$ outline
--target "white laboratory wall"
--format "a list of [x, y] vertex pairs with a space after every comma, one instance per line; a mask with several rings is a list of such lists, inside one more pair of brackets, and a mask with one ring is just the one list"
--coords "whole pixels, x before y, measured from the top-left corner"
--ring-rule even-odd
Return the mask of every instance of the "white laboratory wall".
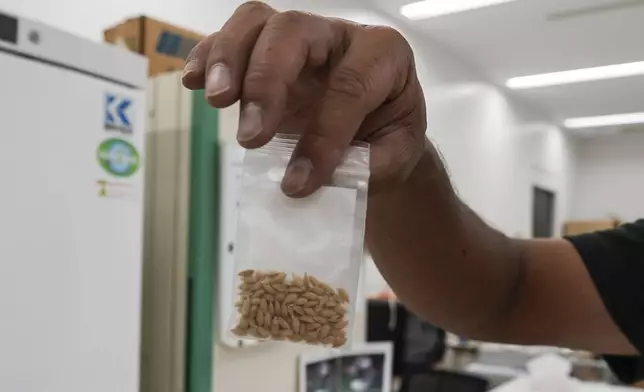
[[434, 129], [434, 139], [445, 161], [457, 193], [468, 205], [490, 224], [508, 234], [525, 233], [526, 229], [525, 211], [529, 208], [528, 184], [529, 180], [528, 163], [522, 150], [523, 140], [526, 136], [505, 97], [494, 88], [485, 84], [461, 84], [434, 96], [428, 104], [429, 112], [429, 128]]
[[582, 139], [577, 142], [577, 173], [575, 177], [571, 207], [571, 218], [578, 220], [592, 220], [616, 217], [624, 221], [631, 221], [644, 218], [644, 153], [644, 132], [636, 133], [629, 133]]

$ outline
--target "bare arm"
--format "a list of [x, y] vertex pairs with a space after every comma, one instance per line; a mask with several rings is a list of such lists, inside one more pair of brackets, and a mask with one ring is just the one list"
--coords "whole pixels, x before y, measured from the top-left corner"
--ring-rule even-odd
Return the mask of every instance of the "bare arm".
[[489, 227], [455, 196], [441, 160], [428, 142], [424, 155], [409, 179], [401, 188], [370, 197], [367, 224], [367, 242], [376, 264], [399, 297], [414, 311], [446, 329], [475, 339], [519, 344], [552, 345], [579, 348], [601, 353], [632, 354], [637, 352], [615, 325], [604, 306], [576, 250], [566, 240], [514, 240]]

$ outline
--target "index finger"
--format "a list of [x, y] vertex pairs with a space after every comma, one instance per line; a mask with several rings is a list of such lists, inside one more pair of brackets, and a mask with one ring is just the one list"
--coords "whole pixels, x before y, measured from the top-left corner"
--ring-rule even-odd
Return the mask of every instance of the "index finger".
[[218, 108], [225, 108], [236, 102], [239, 98], [248, 62], [258, 37], [262, 31], [266, 22], [277, 12], [267, 4], [257, 1], [248, 1], [241, 5], [227, 21], [221, 30], [202, 40], [191, 52], [186, 60], [183, 78], [183, 84], [190, 89], [205, 89], [206, 98], [211, 105]]

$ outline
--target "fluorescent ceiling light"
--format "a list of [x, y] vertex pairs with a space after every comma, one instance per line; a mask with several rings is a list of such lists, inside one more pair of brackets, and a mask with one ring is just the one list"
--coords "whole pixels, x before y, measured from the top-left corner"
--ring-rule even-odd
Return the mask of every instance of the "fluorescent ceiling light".
[[468, 11], [480, 8], [516, 1], [517, 0], [426, 0], [405, 5], [400, 10], [401, 14], [411, 20], [416, 20], [440, 16], [461, 12]]
[[584, 82], [607, 79], [626, 77], [640, 75], [644, 75], [644, 61], [637, 62], [613, 65], [582, 69], [559, 72], [520, 77], [510, 78], [506, 84], [509, 88], [516, 89], [524, 89]]
[[573, 129], [588, 128], [612, 126], [628, 125], [644, 123], [644, 112], [640, 113], [618, 114], [612, 115], [591, 117], [573, 118], [564, 121], [564, 125], [566, 128]]

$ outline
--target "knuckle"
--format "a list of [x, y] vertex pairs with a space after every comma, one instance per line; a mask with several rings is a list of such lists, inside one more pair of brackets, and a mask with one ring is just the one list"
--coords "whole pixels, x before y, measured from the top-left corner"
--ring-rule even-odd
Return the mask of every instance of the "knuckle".
[[291, 10], [276, 14], [273, 18], [274, 22], [277, 24], [288, 26], [294, 26], [299, 24], [305, 22], [310, 15], [306, 13], [298, 11]]
[[328, 87], [328, 94], [359, 101], [364, 100], [371, 89], [371, 84], [368, 77], [363, 73], [350, 67], [339, 67], [334, 72], [333, 76], [330, 81]]
[[274, 45], [292, 45], [293, 53], [297, 53], [299, 49], [310, 53], [315, 52], [317, 61], [322, 55], [317, 52], [325, 51], [330, 44], [332, 33], [329, 22], [326, 18], [309, 13], [290, 10], [273, 15], [267, 23], [265, 31], [270, 31]]
[[407, 42], [406, 38], [398, 30], [391, 27], [383, 26], [381, 27], [380, 28], [382, 33], [384, 37], [387, 37], [390, 41], [399, 42]]
[[248, 1], [238, 7], [236, 12], [253, 13], [263, 13], [267, 11], [271, 11], [273, 10], [269, 5], [264, 2], [260, 1]]
[[406, 50], [412, 50], [407, 40], [402, 33], [398, 30], [394, 28], [386, 26], [370, 26], [369, 29], [374, 39], [383, 44], [379, 47], [388, 47], [403, 48]]

